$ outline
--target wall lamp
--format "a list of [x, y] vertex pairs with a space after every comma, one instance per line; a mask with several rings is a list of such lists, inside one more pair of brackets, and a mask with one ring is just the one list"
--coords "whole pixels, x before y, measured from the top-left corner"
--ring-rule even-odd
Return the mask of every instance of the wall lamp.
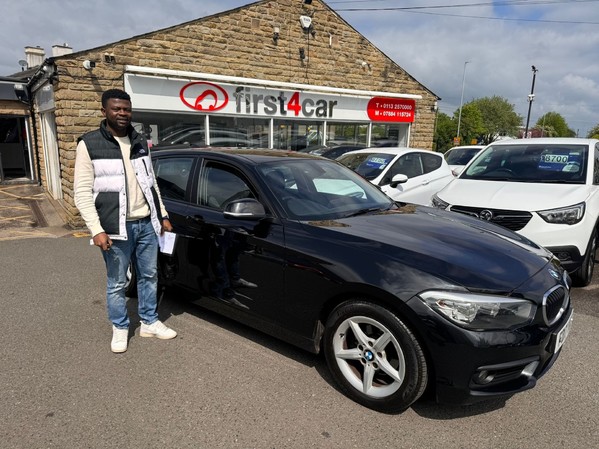
[[83, 67], [87, 70], [91, 70], [91, 69], [95, 68], [96, 64], [94, 61], [86, 60], [84, 60], [83, 63]]
[[431, 112], [435, 112], [435, 114], [438, 110], [438, 103], [436, 100], [431, 107]]
[[273, 29], [273, 41], [275, 45], [278, 44], [278, 41], [280, 37], [280, 28], [276, 26]]
[[25, 87], [25, 85], [18, 83], [19, 84], [14, 84], [14, 91], [17, 98], [20, 102], [27, 104], [29, 104], [29, 100], [27, 91]]

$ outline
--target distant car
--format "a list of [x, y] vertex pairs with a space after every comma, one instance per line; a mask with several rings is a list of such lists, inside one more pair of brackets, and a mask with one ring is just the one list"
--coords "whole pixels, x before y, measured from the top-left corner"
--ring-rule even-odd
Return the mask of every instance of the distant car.
[[572, 275], [575, 285], [582, 286], [590, 284], [596, 259], [599, 224], [599, 140], [566, 138], [540, 139], [522, 139], [494, 142], [479, 153], [460, 175], [436, 195], [432, 203], [436, 207], [462, 213], [495, 223], [517, 232], [552, 251]]
[[467, 146], [459, 146], [453, 147], [446, 151], [444, 154], [445, 159], [447, 162], [454, 175], [457, 176], [468, 162], [482, 149], [486, 146], [482, 145], [469, 145]]
[[341, 156], [348, 152], [366, 148], [366, 145], [353, 144], [351, 145], [342, 144], [331, 148], [329, 148], [321, 153], [320, 152], [320, 156], [325, 157], [329, 159], [336, 159]]
[[[396, 203], [357, 173], [329, 159], [289, 151], [180, 149], [154, 151], [152, 160], [157, 181], [176, 237], [172, 254], [158, 254], [159, 285], [199, 305], [259, 329], [313, 353], [323, 352], [333, 380], [346, 395], [366, 407], [389, 413], [403, 411], [428, 389], [439, 402], [468, 403], [487, 398], [506, 397], [533, 387], [558, 358], [571, 325], [569, 278], [552, 254], [508, 230], [464, 216], [426, 207]], [[211, 357], [227, 358], [227, 341], [218, 346], [199, 351]], [[269, 377], [286, 375], [268, 371]]]
[[448, 165], [441, 154], [426, 150], [410, 148], [385, 148], [378, 147], [347, 152], [336, 160], [352, 169], [379, 187], [394, 200], [424, 205], [430, 205], [432, 195], [443, 188], [454, 177]]

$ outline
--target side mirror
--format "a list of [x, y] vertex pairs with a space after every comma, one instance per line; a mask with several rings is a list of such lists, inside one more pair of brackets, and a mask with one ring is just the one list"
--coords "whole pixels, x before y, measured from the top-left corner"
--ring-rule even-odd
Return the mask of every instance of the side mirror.
[[398, 185], [407, 182], [409, 178], [406, 175], [402, 174], [396, 174], [392, 179], [391, 183], [389, 184], [391, 188], [397, 188]]
[[260, 202], [255, 199], [247, 198], [232, 201], [227, 204], [223, 213], [226, 218], [234, 219], [257, 220], [265, 218], [266, 214], [264, 207]]

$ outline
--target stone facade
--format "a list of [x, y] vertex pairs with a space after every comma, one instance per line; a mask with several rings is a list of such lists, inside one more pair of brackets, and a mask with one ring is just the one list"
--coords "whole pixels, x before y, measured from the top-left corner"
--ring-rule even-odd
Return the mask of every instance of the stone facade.
[[[124, 66], [130, 65], [197, 72], [353, 89], [422, 95], [422, 99], [417, 101], [416, 119], [411, 129], [410, 146], [432, 149], [435, 113], [433, 107], [438, 97], [423, 86], [342, 19], [323, 2], [316, 0], [309, 6], [298, 0], [263, 0], [243, 7], [89, 50], [54, 58], [58, 76], [53, 85], [63, 193], [63, 203], [70, 225], [77, 227], [84, 225], [73, 202], [73, 177], [76, 141], [80, 135], [97, 127], [101, 119], [100, 98], [103, 91], [112, 87], [123, 88]], [[312, 16], [313, 34], [302, 29], [299, 20], [300, 15]], [[95, 61], [96, 66], [89, 71], [83, 67], [83, 60]], [[300, 48], [304, 49], [308, 61], [302, 61], [299, 56]], [[279, 28], [279, 40], [273, 40], [274, 26]]]

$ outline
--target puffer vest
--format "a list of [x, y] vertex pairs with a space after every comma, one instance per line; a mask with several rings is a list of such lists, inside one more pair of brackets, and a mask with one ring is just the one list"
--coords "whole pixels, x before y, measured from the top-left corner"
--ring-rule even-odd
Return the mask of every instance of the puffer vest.
[[[116, 239], [127, 240], [126, 224], [127, 212], [127, 182], [122, 154], [119, 144], [106, 127], [105, 119], [98, 129], [85, 134], [78, 139], [85, 142], [94, 170], [93, 197], [102, 227], [111, 238]], [[151, 211], [150, 216], [155, 232], [160, 234], [162, 217], [158, 196], [154, 183], [154, 176], [147, 141], [130, 126], [128, 133], [131, 143], [130, 160], [135, 172], [139, 184]]]

